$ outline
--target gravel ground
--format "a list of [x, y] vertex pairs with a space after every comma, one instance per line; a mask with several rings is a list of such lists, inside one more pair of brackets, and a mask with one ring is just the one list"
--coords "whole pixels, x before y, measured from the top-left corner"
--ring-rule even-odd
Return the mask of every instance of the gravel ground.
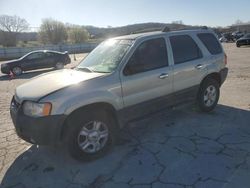
[[[15, 87], [27, 81], [37, 75], [51, 70], [36, 71], [24, 74], [17, 78], [10, 80], [8, 76], [0, 75], [0, 178], [2, 187], [14, 187], [18, 188], [41, 187], [121, 187], [145, 188], [149, 187], [184, 188], [222, 188], [249, 187], [250, 183], [250, 68], [250, 47], [236, 48], [234, 44], [223, 44], [228, 57], [229, 76], [221, 89], [221, 95], [219, 104], [213, 112], [206, 114], [198, 112], [193, 106], [175, 110], [171, 113], [162, 112], [129, 124], [123, 132], [121, 142], [106, 156], [98, 160], [86, 163], [80, 163], [70, 158], [64, 150], [57, 148], [33, 146], [19, 139], [16, 135], [9, 114], [9, 106]], [[75, 66], [86, 54], [77, 55], [71, 66]]]

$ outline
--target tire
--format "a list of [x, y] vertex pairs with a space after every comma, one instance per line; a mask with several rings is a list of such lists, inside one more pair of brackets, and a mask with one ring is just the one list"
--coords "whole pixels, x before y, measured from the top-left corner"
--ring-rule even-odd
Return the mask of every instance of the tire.
[[197, 101], [199, 109], [204, 112], [209, 112], [213, 110], [217, 104], [219, 99], [220, 93], [220, 88], [219, 84], [216, 80], [212, 79], [207, 79], [203, 81], [200, 87], [198, 94]]
[[13, 74], [17, 76], [21, 75], [23, 71], [22, 70], [21, 68], [17, 66], [18, 67], [13, 67], [12, 70], [11, 70]]
[[68, 122], [66, 134], [66, 142], [70, 155], [74, 158], [80, 161], [88, 161], [93, 160], [99, 158], [105, 154], [109, 149], [111, 149], [115, 142], [116, 138], [116, 127], [114, 119], [110, 117], [107, 113], [103, 111], [95, 112], [90, 112], [84, 111], [86, 112], [79, 112], [72, 115]]
[[236, 44], [237, 47], [239, 48], [241, 45], [240, 44]]
[[59, 70], [59, 69], [63, 69], [64, 68], [64, 64], [60, 62], [58, 62], [55, 64], [55, 68]]

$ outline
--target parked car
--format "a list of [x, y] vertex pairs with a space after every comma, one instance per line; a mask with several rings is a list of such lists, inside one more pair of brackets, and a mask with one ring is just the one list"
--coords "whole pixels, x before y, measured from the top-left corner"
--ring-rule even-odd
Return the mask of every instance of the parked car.
[[223, 33], [221, 38], [219, 39], [221, 43], [222, 42], [235, 42], [235, 40], [234, 36], [230, 33]]
[[232, 35], [235, 39], [236, 40], [237, 40], [245, 35], [244, 34], [244, 33], [240, 31], [235, 31], [237, 32], [233, 32]]
[[87, 160], [102, 156], [114, 143], [117, 138], [119, 130], [127, 124], [127, 122], [160, 110], [167, 110], [174, 106], [182, 105], [191, 101], [196, 102], [201, 111], [208, 112], [214, 109], [219, 99], [220, 87], [225, 80], [228, 72], [226, 56], [221, 45], [213, 32], [207, 29], [198, 29], [178, 31], [143, 33], [119, 37], [107, 40], [102, 43], [96, 48], [74, 69], [64, 69], [45, 74], [29, 81], [22, 85], [17, 87], [11, 103], [10, 113], [18, 135], [29, 143], [44, 145], [55, 145], [62, 142], [74, 158], [81, 160]]
[[62, 53], [62, 52], [53, 51], [45, 50], [41, 50], [37, 51], [34, 51], [29, 53], [18, 59], [12, 60], [5, 63], [1, 64], [1, 72], [5, 74], [10, 74], [11, 71], [14, 75], [20, 75], [24, 71], [34, 70], [37, 69], [54, 67], [57, 69], [62, 69], [65, 65], [70, 63], [71, 61], [69, 56], [67, 52]]
[[250, 33], [249, 33], [245, 35], [241, 38], [236, 41], [236, 46], [239, 47], [240, 47], [244, 45], [250, 45]]
[[219, 40], [221, 43], [226, 42], [228, 42], [228, 40], [223, 36], [219, 38]]

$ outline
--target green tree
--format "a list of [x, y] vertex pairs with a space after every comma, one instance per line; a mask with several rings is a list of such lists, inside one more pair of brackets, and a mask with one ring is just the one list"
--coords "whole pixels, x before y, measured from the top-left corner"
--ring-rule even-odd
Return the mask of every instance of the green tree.
[[89, 35], [88, 31], [84, 28], [79, 26], [73, 26], [68, 29], [69, 42], [76, 44], [85, 42], [85, 41], [89, 39]]
[[40, 40], [45, 44], [48, 43], [57, 44], [62, 43], [66, 41], [68, 37], [66, 28], [64, 24], [65, 23], [63, 23], [59, 21], [48, 18], [49, 19], [43, 19], [42, 22], [41, 27], [40, 25], [39, 36]]

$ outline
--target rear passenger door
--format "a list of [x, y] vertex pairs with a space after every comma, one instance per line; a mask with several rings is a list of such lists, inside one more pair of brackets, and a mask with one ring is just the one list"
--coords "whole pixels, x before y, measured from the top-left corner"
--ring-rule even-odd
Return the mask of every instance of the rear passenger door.
[[182, 35], [177, 35], [169, 37], [172, 50], [172, 55], [174, 63], [173, 73], [174, 78], [173, 85], [175, 96], [176, 102], [178, 103], [195, 98], [200, 82], [206, 73], [206, 67], [203, 61], [203, 55], [200, 49], [194, 39], [190, 35], [184, 34]]
[[44, 66], [43, 64], [44, 68], [48, 68], [53, 67], [55, 66], [57, 57], [55, 53], [50, 52], [46, 52], [45, 55]]
[[[125, 112], [128, 117], [132, 119], [138, 116], [147, 114], [160, 109], [167, 105], [167, 100], [163, 97], [173, 92], [172, 91], [172, 83], [173, 79], [172, 74], [172, 67], [169, 66], [168, 56], [165, 38], [157, 38], [153, 39], [150, 39], [143, 42], [137, 47], [133, 54], [128, 61], [120, 76], [121, 80], [123, 94], [123, 98], [125, 109], [130, 109]], [[169, 100], [170, 103], [173, 100]]]

